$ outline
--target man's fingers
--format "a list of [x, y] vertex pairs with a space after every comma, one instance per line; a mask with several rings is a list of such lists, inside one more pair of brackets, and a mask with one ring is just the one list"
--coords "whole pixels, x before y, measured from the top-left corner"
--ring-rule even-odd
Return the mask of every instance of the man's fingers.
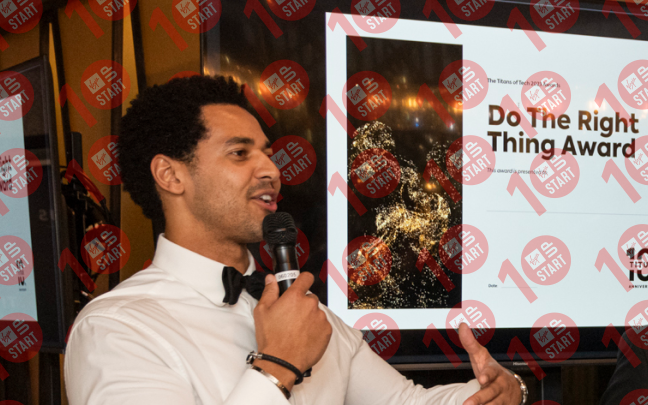
[[269, 307], [278, 299], [279, 295], [279, 288], [274, 275], [272, 274], [267, 274], [265, 280], [266, 284], [264, 290], [260, 299], [257, 306], [264, 307]]
[[305, 295], [313, 283], [314, 281], [314, 277], [309, 271], [305, 271], [300, 274], [294, 282], [289, 288], [288, 290], [297, 290], [301, 295]]
[[486, 387], [482, 389], [472, 396], [465, 401], [463, 405], [475, 405], [486, 404], [494, 399], [502, 392], [502, 388], [499, 386], [494, 384]]
[[475, 338], [472, 332], [468, 326], [464, 323], [461, 323], [459, 329], [459, 337], [462, 344], [465, 349], [471, 357], [474, 355], [479, 353], [483, 348], [483, 347]]
[[488, 367], [488, 366], [484, 368], [479, 376], [477, 376], [477, 379], [481, 386], [484, 386], [494, 381], [497, 377], [499, 373], [497, 369], [494, 367]]

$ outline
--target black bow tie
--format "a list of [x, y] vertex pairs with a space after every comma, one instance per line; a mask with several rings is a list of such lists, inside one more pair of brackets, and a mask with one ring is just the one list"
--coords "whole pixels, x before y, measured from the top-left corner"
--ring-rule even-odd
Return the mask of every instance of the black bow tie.
[[243, 276], [239, 271], [232, 267], [224, 266], [222, 274], [222, 280], [225, 290], [225, 295], [223, 302], [232, 305], [236, 304], [243, 288], [245, 288], [248, 293], [256, 299], [259, 300], [265, 287], [265, 273], [257, 271], [253, 272], [251, 276]]

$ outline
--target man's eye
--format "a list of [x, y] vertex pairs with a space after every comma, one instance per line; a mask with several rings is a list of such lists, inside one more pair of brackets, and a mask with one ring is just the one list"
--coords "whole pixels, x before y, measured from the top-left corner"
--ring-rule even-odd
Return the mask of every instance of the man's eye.
[[246, 154], [246, 150], [237, 150], [233, 152], [231, 152], [235, 155], [239, 157], [244, 157]]

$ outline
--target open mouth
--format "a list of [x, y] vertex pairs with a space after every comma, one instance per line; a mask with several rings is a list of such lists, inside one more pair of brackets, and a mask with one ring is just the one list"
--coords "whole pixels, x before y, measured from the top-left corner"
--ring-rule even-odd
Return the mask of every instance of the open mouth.
[[273, 194], [269, 193], [265, 193], [257, 196], [252, 199], [256, 201], [262, 206], [262, 207], [266, 209], [274, 212], [277, 208], [276, 201], [276, 196]]

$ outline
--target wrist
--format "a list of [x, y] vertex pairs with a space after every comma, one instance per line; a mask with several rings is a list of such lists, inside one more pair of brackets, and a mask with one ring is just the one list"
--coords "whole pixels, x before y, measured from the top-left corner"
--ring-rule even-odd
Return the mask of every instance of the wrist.
[[260, 368], [266, 372], [272, 375], [276, 378], [290, 391], [293, 389], [294, 383], [296, 379], [296, 375], [291, 371], [279, 365], [269, 361], [265, 360], [255, 359], [252, 364]]

